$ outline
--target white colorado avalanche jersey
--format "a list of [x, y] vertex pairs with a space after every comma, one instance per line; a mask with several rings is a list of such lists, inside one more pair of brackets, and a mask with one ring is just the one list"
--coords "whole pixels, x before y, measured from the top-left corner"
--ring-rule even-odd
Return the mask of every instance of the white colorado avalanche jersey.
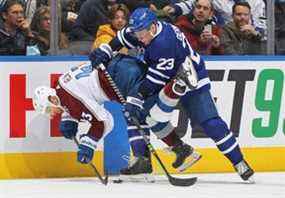
[[86, 132], [90, 135], [95, 139], [98, 140], [104, 135], [105, 135], [111, 131], [113, 127], [113, 120], [112, 116], [103, 106], [103, 102], [111, 100], [112, 96], [108, 90], [110, 89], [105, 82], [104, 77], [101, 73], [96, 70], [92, 70], [91, 64], [85, 64], [78, 67], [74, 67], [69, 71], [61, 76], [58, 81], [58, 85], [56, 89], [56, 92], [60, 99], [62, 105], [66, 111], [62, 116], [62, 120], [70, 120], [80, 122], [80, 121], [89, 122], [90, 128]]

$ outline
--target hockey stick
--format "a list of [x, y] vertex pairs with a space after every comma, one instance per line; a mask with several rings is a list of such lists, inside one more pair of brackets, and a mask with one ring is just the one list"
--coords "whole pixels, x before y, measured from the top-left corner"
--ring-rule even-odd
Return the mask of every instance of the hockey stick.
[[[141, 127], [139, 122], [137, 118], [127, 116], [125, 112], [124, 113], [126, 117], [131, 119], [138, 129], [138, 130], [142, 136], [148, 147], [150, 151], [155, 157], [162, 168], [168, 179], [168, 180], [172, 185], [177, 186], [190, 186], [196, 183], [197, 179], [197, 177], [187, 178], [178, 178], [171, 176], [163, 163], [158, 155], [156, 151], [152, 145], [149, 140], [145, 135], [143, 130]], [[126, 100], [125, 99], [120, 92], [115, 83], [103, 64], [100, 64], [100, 68], [109, 82], [114, 91], [122, 104], [126, 104]]]
[[[103, 178], [97, 169], [95, 165], [91, 162], [87, 164], [92, 168], [95, 173], [96, 176], [98, 177], [102, 184], [107, 185], [108, 181], [108, 175], [106, 171], [106, 176], [107, 177]], [[79, 145], [78, 140], [74, 137], [73, 139], [77, 146]]]

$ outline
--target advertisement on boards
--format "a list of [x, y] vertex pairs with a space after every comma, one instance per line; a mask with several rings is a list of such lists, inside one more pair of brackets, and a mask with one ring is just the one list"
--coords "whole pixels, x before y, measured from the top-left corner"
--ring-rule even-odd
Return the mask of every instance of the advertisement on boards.
[[[0, 61], [0, 84], [1, 88], [0, 113], [1, 126], [0, 141], [0, 153], [2, 157], [0, 161], [0, 168], [7, 171], [0, 178], [29, 177], [43, 177], [79, 175], [91, 175], [90, 170], [82, 171], [82, 167], [71, 160], [76, 161], [76, 147], [74, 143], [63, 138], [58, 128], [59, 119], [51, 120], [36, 113], [33, 108], [32, 101], [33, 90], [39, 85], [49, 85], [53, 87], [58, 77], [72, 67], [87, 62], [86, 58], [77, 58], [64, 57], [56, 59], [52, 58], [33, 58], [27, 59], [23, 58], [14, 62], [9, 59]], [[216, 60], [212, 58], [206, 61], [207, 67], [211, 81], [211, 92], [217, 106], [220, 116], [226, 121], [234, 135], [238, 138], [241, 147], [247, 157], [256, 169], [261, 171], [270, 170], [279, 170], [285, 167], [284, 162], [274, 163], [280, 156], [280, 152], [284, 152], [285, 144], [285, 109], [284, 92], [285, 60], [263, 59], [254, 58], [253, 60], [248, 59], [224, 59]], [[177, 109], [173, 115], [172, 123], [177, 127], [178, 135], [183, 136], [183, 140], [198, 149], [203, 155], [203, 161], [190, 171], [196, 172], [208, 172], [231, 171], [231, 167], [217, 150], [213, 141], [205, 135], [202, 128], [198, 126], [192, 128], [185, 112], [181, 109]], [[98, 149], [98, 154], [95, 160], [103, 173], [105, 161], [105, 169], [116, 169], [116, 159], [119, 164], [125, 161], [124, 156], [129, 154], [125, 125], [116, 124], [121, 128], [114, 131], [123, 131], [121, 135], [116, 135], [115, 139], [109, 139], [107, 144], [101, 143]], [[152, 135], [151, 141], [164, 160], [170, 164], [173, 157], [164, 153], [165, 145]], [[22, 170], [12, 174], [11, 167], [18, 168], [22, 165], [32, 173]], [[269, 162], [260, 162], [264, 154], [268, 156]], [[66, 168], [59, 173], [58, 164], [62, 163]], [[123, 123], [122, 115], [119, 115], [117, 123]], [[124, 148], [120, 150], [120, 141], [124, 142]], [[38, 165], [38, 170], [34, 171], [34, 164]], [[50, 161], [52, 165], [47, 165], [46, 161]], [[205, 166], [211, 162], [211, 167]], [[156, 172], [162, 172], [157, 167]], [[111, 104], [110, 111], [114, 109]], [[17, 161], [20, 165], [14, 165]], [[174, 172], [169, 165], [170, 171]]]

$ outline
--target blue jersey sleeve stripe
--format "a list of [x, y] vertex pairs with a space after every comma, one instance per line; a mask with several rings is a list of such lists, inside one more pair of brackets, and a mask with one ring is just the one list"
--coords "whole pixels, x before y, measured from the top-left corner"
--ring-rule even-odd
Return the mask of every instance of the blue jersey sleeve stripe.
[[198, 82], [198, 85], [196, 89], [193, 90], [187, 89], [187, 91], [194, 92], [196, 91], [207, 87], [208, 88], [210, 88], [210, 81], [209, 77], [205, 77], [207, 78], [200, 79]]
[[170, 79], [170, 77], [169, 76], [165, 75], [162, 73], [158, 71], [153, 69], [150, 67], [149, 67], [148, 71], [161, 77], [166, 79]]
[[[136, 126], [131, 125], [127, 127], [127, 130], [136, 130], [139, 128]], [[146, 125], [143, 124], [139, 126], [144, 129], [150, 128], [148, 127], [150, 126]]]
[[136, 47], [129, 41], [128, 41], [127, 37], [128, 39], [127, 35], [128, 37], [127, 33], [128, 35], [127, 31], [129, 30], [126, 28], [124, 28], [122, 32], [121, 30], [121, 37], [124, 44], [125, 42], [125, 46], [128, 48], [132, 48], [131, 49]]
[[162, 78], [162, 76], [155, 74], [157, 73], [153, 73], [149, 71], [148, 71], [147, 75], [150, 76], [157, 81], [160, 81], [165, 83], [165, 84], [172, 78], [168, 76], [167, 77], [166, 79], [164, 75]]
[[149, 75], [147, 75], [146, 78], [150, 81], [155, 84], [164, 85], [166, 84], [164, 81], [158, 80]]
[[128, 41], [125, 37], [126, 32], [126, 28], [123, 28], [123, 29], [117, 32], [117, 36], [122, 45], [130, 49], [135, 48], [135, 46], [134, 46], [129, 42]]
[[186, 41], [187, 45], [189, 49], [190, 53], [191, 60], [194, 61], [198, 66], [201, 62], [201, 58], [200, 55], [193, 50], [189, 42], [188, 41], [187, 39]]
[[200, 93], [204, 91], [210, 90], [210, 84], [207, 84], [198, 89], [191, 90], [187, 90], [187, 96], [189, 94], [190, 95], [194, 95], [198, 93]]
[[200, 79], [198, 82], [198, 85], [196, 89], [199, 89], [204, 86], [208, 84], [210, 84], [210, 80], [208, 76], [207, 78]]
[[127, 47], [132, 49], [136, 47], [129, 42], [128, 41], [124, 35], [123, 33], [122, 38], [124, 42], [124, 44], [125, 42]]
[[99, 48], [107, 54], [110, 59], [112, 58], [113, 52], [111, 47], [110, 46], [110, 45], [104, 43], [100, 45]]
[[123, 41], [121, 36], [123, 29], [117, 32], [117, 37], [122, 45], [125, 46], [125, 45]]

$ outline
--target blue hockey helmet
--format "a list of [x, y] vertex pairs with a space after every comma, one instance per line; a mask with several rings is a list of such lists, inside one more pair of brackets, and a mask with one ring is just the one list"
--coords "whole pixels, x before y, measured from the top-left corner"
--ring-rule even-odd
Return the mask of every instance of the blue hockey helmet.
[[137, 32], [145, 29], [149, 27], [152, 23], [157, 21], [157, 17], [155, 13], [148, 8], [137, 8], [131, 15], [129, 21], [129, 25], [130, 29], [134, 32]]

